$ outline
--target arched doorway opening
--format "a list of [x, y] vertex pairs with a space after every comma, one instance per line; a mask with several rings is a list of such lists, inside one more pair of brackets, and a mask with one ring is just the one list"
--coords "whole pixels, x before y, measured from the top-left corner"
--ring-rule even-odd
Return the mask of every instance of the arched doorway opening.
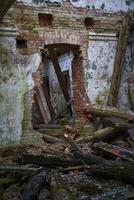
[[[34, 74], [35, 87], [34, 90], [34, 101], [32, 111], [32, 119], [33, 127], [35, 128], [40, 126], [40, 124], [57, 124], [70, 123], [70, 122], [74, 123], [77, 113], [81, 107], [80, 103], [83, 104], [84, 92], [83, 74], [83, 70], [81, 54], [79, 45], [69, 44], [64, 43], [60, 44], [52, 44], [44, 45], [44, 49], [41, 49], [42, 58], [42, 62], [36, 74]], [[80, 102], [80, 98], [83, 100]]]

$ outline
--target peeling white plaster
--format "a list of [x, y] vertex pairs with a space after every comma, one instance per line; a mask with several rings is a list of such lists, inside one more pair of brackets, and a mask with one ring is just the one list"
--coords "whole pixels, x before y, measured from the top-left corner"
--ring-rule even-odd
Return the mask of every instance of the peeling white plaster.
[[28, 92], [34, 85], [32, 78], [32, 73], [36, 71], [41, 59], [40, 60], [40, 55], [36, 54], [35, 55], [27, 56], [24, 57], [20, 55], [16, 49], [16, 39], [17, 31], [15, 35], [15, 30], [9, 29], [10, 28], [6, 29], [1, 29], [0, 32], [0, 52], [1, 50], [0, 59], [0, 78], [1, 76], [0, 83], [0, 119], [0, 146], [8, 144], [6, 145], [20, 144], [20, 141], [22, 133], [22, 123], [24, 115], [24, 94]]
[[[96, 1], [92, 0], [70, 0], [72, 4], [76, 7], [87, 7], [91, 9], [99, 9], [101, 10], [113, 12], [120, 11], [134, 10], [134, 0], [94, 0]], [[37, 4], [34, 4], [32, 0], [17, 0], [18, 2], [23, 1], [25, 3], [36, 5]], [[62, 3], [64, 1], [62, 0], [50, 0], [50, 2], [58, 2]], [[39, 3], [42, 5], [45, 3]]]
[[91, 102], [91, 103], [104, 104], [106, 103], [108, 94], [110, 87], [111, 83], [111, 79], [113, 71], [115, 55], [117, 43], [116, 36], [114, 39], [112, 38], [105, 34], [105, 39], [103, 34], [93, 36], [91, 41], [89, 41], [88, 56], [89, 61], [85, 69], [86, 85], [85, 83], [86, 87], [87, 94]]

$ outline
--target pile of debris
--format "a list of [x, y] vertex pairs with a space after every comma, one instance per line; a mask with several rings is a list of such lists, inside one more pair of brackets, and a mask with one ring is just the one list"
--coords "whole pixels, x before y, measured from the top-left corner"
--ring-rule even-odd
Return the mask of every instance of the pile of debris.
[[[120, 200], [134, 199], [134, 189], [133, 191], [134, 180], [134, 115], [125, 111], [120, 111], [114, 108], [93, 106], [89, 106], [89, 108], [84, 112], [92, 114], [94, 123], [92, 123], [92, 132], [90, 129], [88, 135], [80, 135], [80, 128], [65, 126], [64, 134], [54, 135], [52, 130], [52, 134], [43, 134], [44, 146], [40, 147], [36, 146], [28, 146], [5, 149], [0, 151], [0, 157], [2, 165], [0, 167], [0, 192], [3, 200], [19, 199], [28, 200], [37, 199], [41, 200], [45, 199], [48, 200], [52, 199], [57, 200], [61, 200], [65, 199], [70, 200], [74, 199], [85, 200], [112, 200], [122, 199]], [[86, 125], [82, 127], [84, 129], [91, 126]]]

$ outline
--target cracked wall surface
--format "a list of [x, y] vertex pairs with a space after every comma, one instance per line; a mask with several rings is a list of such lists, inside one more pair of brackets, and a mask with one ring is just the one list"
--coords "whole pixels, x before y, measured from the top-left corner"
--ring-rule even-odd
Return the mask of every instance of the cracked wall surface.
[[17, 52], [16, 47], [16, 42], [15, 38], [17, 34], [18, 34], [16, 30], [12, 31], [14, 30], [9, 28], [7, 29], [1, 29], [0, 32], [0, 49], [1, 53], [0, 58], [0, 78], [1, 76], [0, 83], [0, 105], [1, 103], [0, 110], [0, 146], [2, 146], [8, 144], [12, 145], [16, 144], [20, 144], [20, 140], [22, 133], [22, 123], [24, 116], [24, 94], [28, 91], [33, 88], [34, 84], [32, 80], [32, 73], [36, 71], [40, 62], [40, 58], [39, 54], [35, 54], [30, 56], [22, 56]]
[[107, 97], [108, 97], [111, 84], [111, 81], [113, 72], [114, 62], [116, 51], [117, 41], [116, 36], [110, 37], [110, 35], [106, 34], [104, 39], [103, 34], [100, 34], [97, 39], [97, 36], [94, 36], [90, 41], [90, 37], [89, 39], [89, 43], [88, 54], [89, 61], [85, 69], [86, 83], [87, 94], [93, 104], [95, 103], [98, 104], [105, 105], [107, 102]]
[[[0, 47], [1, 51], [0, 60], [0, 73], [1, 77], [0, 86], [0, 101], [1, 105], [0, 112], [0, 144], [16, 144], [25, 143], [31, 140], [31, 134], [33, 130], [31, 123], [32, 113], [31, 113], [33, 98], [33, 91], [34, 83], [32, 75], [39, 69], [40, 60], [39, 50], [44, 48], [44, 45], [51, 44], [64, 44], [62, 43], [77, 45], [79, 46], [79, 50], [78, 54], [73, 62], [72, 74], [74, 74], [74, 78], [72, 75], [72, 86], [75, 109], [77, 111], [75, 117], [84, 115], [83, 111], [87, 102], [102, 104], [106, 104], [108, 92], [110, 87], [115, 55], [116, 52], [117, 38], [125, 12], [114, 12], [120, 9], [126, 11], [130, 8], [119, 0], [111, 2], [109, 4], [105, 1], [96, 1], [96, 6], [91, 8], [89, 6], [85, 6], [84, 2], [91, 4], [94, 2], [90, 1], [73, 1], [71, 5], [68, 1], [61, 5], [45, 5], [44, 7], [28, 5], [22, 2], [14, 4], [8, 12], [1, 23], [1, 26], [10, 28], [5, 30], [0, 29]], [[134, 64], [133, 59], [133, 46], [129, 44], [127, 50], [126, 59], [122, 73], [123, 74], [121, 84], [119, 96], [118, 107], [130, 108], [130, 103], [128, 97], [128, 85], [133, 86], [133, 68]], [[41, 27], [39, 22], [38, 13], [48, 13], [52, 15], [52, 24], [47, 26]], [[17, 49], [16, 44], [16, 38], [27, 40], [27, 48], [21, 49]], [[90, 18], [94, 22], [85, 27], [85, 18]], [[102, 2], [106, 4], [104, 8], [100, 8]], [[67, 58], [62, 64], [70, 62]], [[129, 40], [133, 41], [133, 33]], [[131, 9], [134, 2], [131, 2]], [[15, 26], [18, 30], [14, 31]], [[130, 76], [132, 80], [130, 83]], [[78, 7], [71, 6], [73, 5]]]

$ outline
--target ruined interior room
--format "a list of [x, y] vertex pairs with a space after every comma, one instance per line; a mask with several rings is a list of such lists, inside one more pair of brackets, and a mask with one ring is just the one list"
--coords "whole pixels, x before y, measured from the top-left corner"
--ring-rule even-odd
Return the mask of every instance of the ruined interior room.
[[0, 0], [0, 192], [1, 200], [118, 200], [134, 200], [134, 195], [134, 0], [29, 0]]

